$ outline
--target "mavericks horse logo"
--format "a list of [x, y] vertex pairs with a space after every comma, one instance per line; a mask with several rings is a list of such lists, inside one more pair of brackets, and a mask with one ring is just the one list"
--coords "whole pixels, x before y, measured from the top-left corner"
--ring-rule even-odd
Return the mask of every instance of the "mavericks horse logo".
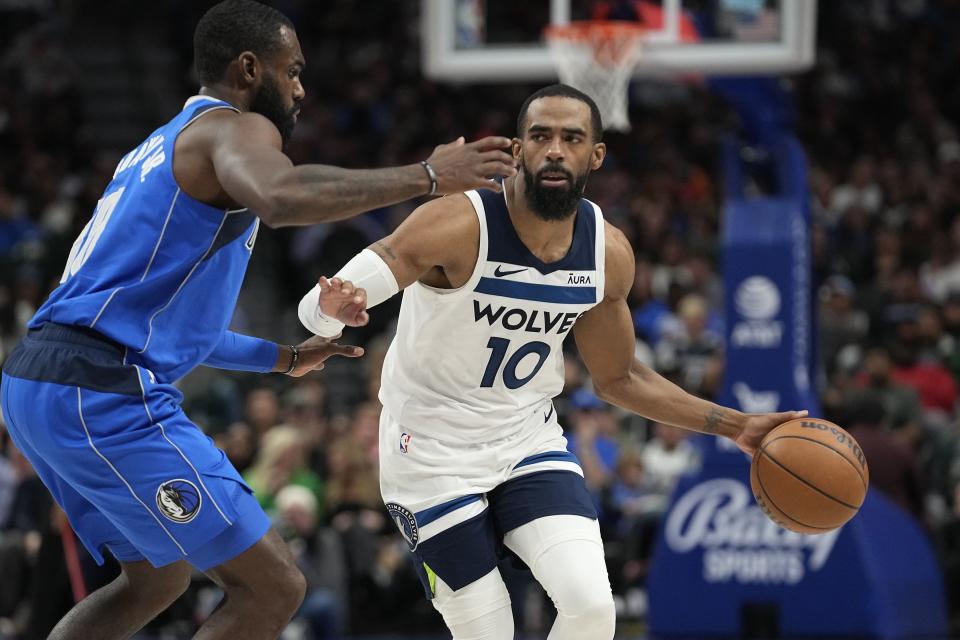
[[201, 496], [196, 486], [190, 481], [183, 479], [174, 479], [163, 483], [158, 488], [156, 498], [157, 507], [164, 516], [175, 523], [187, 523], [194, 519], [200, 510], [201, 502]]

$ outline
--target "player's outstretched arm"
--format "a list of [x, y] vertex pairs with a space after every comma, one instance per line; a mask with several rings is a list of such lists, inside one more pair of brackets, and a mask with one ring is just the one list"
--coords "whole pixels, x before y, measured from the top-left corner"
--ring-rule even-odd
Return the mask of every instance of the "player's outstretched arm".
[[229, 370], [264, 373], [275, 372], [298, 377], [311, 371], [323, 369], [325, 360], [335, 355], [350, 357], [360, 357], [363, 353], [363, 348], [340, 344], [331, 339], [313, 337], [295, 346], [280, 345], [271, 341], [230, 331], [225, 331], [219, 342], [203, 363], [205, 366]]
[[[461, 286], [468, 279], [476, 263], [479, 247], [479, 223], [471, 203], [465, 195], [459, 194], [425, 203], [408, 216], [392, 234], [376, 242], [349, 261], [333, 278], [351, 281], [364, 297], [365, 309], [381, 303], [428, 274], [438, 275], [453, 287]], [[297, 313], [303, 325], [317, 335], [332, 335], [339, 332], [343, 325], [333, 321], [329, 309], [323, 302], [325, 277], [302, 298]]]
[[481, 187], [500, 188], [489, 179], [516, 174], [515, 161], [507, 151], [511, 139], [494, 135], [466, 144], [462, 138], [450, 144], [439, 145], [426, 160], [432, 172], [420, 163], [393, 168], [358, 170], [313, 164], [295, 166], [281, 150], [281, 137], [275, 126], [258, 113], [226, 114], [217, 118], [218, 131], [211, 141], [211, 161], [222, 188], [233, 200], [257, 213], [264, 223], [272, 227], [306, 225], [349, 218], [360, 213], [422, 195], [454, 193]]
[[633, 355], [635, 350], [633, 324], [626, 298], [634, 279], [634, 259], [631, 247], [621, 232], [608, 224], [606, 235], [606, 285], [604, 301], [580, 317], [574, 328], [575, 338], [581, 355], [592, 377], [597, 395], [606, 401], [656, 421], [697, 431], [728, 437], [747, 453], [751, 453], [769, 430], [788, 420], [805, 416], [807, 412], [787, 412], [768, 414], [748, 414], [707, 401], [686, 392], [637, 360]]

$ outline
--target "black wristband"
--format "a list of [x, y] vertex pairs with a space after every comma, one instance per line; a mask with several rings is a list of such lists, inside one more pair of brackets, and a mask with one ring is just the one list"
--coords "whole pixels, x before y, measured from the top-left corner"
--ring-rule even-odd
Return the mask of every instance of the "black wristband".
[[299, 357], [299, 351], [298, 347], [294, 345], [290, 345], [289, 347], [291, 350], [291, 362], [289, 368], [284, 372], [284, 375], [289, 375], [295, 370], [298, 363]]
[[427, 195], [435, 195], [437, 190], [438, 184], [438, 180], [437, 175], [435, 171], [431, 165], [425, 160], [420, 162], [423, 167], [427, 173], [431, 183], [431, 188]]

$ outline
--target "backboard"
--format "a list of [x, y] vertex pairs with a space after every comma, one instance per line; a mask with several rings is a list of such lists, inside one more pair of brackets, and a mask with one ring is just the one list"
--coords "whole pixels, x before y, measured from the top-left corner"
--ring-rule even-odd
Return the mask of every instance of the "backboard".
[[723, 75], [760, 75], [801, 71], [814, 63], [817, 0], [609, 0], [601, 3], [594, 0], [422, 0], [422, 58], [425, 75], [438, 80], [471, 82], [552, 80], [558, 75], [543, 37], [544, 27], [593, 18], [640, 19], [646, 31], [643, 54], [633, 73], [638, 77], [660, 77], [690, 74]]

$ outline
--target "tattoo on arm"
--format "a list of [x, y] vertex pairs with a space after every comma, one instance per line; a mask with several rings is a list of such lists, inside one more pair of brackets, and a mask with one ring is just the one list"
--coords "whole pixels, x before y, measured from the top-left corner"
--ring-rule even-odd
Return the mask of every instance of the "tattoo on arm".
[[384, 169], [362, 170], [351, 170], [322, 165], [300, 165], [292, 168], [278, 199], [278, 221], [281, 225], [308, 224], [346, 219], [360, 213], [422, 195], [429, 189], [429, 181], [421, 165], [412, 165]]
[[725, 413], [720, 409], [715, 407], [711, 409], [705, 417], [704, 432], [711, 434], [717, 433], [719, 426], [725, 417]]
[[385, 243], [381, 241], [377, 241], [375, 244], [382, 249], [383, 252], [392, 260], [397, 260], [397, 257], [390, 247]]

